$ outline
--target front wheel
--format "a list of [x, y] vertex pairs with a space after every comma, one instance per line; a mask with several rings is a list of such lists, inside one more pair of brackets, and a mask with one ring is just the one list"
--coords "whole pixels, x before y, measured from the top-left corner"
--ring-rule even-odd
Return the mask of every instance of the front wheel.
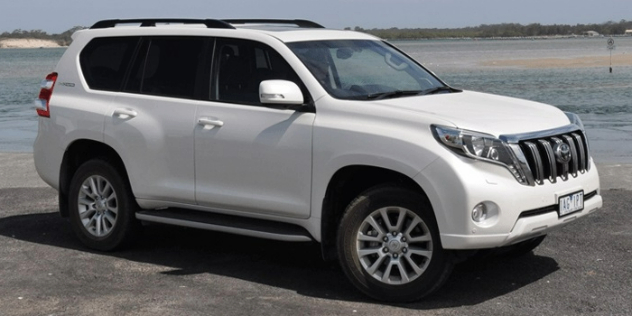
[[357, 288], [369, 296], [381, 301], [404, 302], [418, 300], [439, 288], [447, 279], [454, 265], [446, 252], [441, 246], [438, 228], [430, 203], [425, 196], [416, 192], [394, 186], [379, 186], [368, 190], [358, 196], [347, 208], [339, 226], [337, 244], [340, 261], [345, 274]]
[[138, 222], [135, 217], [135, 212], [138, 208], [135, 202], [129, 185], [126, 179], [121, 176], [120, 172], [109, 163], [103, 160], [95, 159], [86, 162], [79, 167], [71, 181], [68, 199], [69, 214], [72, 227], [79, 239], [90, 248], [105, 251], [113, 250], [131, 241], [138, 230]]

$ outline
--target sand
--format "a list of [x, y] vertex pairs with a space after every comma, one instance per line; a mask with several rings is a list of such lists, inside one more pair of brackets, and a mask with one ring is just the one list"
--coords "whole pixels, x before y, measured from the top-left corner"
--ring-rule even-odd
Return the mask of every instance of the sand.
[[46, 47], [44, 48], [61, 47], [57, 42], [51, 40], [33, 39], [2, 39], [0, 42], [0, 48], [37, 48]]
[[[533, 68], [567, 68], [590, 67], [610, 67], [610, 54], [602, 56], [572, 57], [574, 58], [549, 58], [527, 59], [500, 60], [486, 61], [479, 63], [483, 66], [496, 67], [510, 67]], [[612, 66], [632, 66], [632, 54], [612, 54]]]

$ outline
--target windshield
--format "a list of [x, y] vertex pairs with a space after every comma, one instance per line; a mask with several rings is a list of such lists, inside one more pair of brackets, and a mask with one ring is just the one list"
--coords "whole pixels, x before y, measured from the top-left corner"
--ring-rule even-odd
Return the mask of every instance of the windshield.
[[371, 100], [442, 92], [452, 92], [457, 91], [446, 86], [429, 72], [415, 62], [392, 47], [380, 41], [364, 40], [330, 40], [289, 43], [288, 47], [295, 53], [329, 94], [336, 98], [342, 99]]

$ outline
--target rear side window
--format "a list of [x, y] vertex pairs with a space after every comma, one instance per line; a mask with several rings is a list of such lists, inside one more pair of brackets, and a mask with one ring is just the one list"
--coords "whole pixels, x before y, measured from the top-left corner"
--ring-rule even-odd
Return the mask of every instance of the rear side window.
[[209, 39], [200, 37], [158, 37], [145, 39], [141, 45], [138, 56], [132, 66], [127, 84], [124, 91], [134, 93], [192, 99], [202, 99], [208, 86], [210, 73], [210, 57], [206, 55], [206, 49]]
[[109, 38], [95, 38], [84, 48], [80, 55], [80, 64], [85, 79], [89, 87], [96, 90], [119, 91], [122, 85], [125, 75], [126, 70], [136, 47], [139, 39], [138, 37], [111, 37]]

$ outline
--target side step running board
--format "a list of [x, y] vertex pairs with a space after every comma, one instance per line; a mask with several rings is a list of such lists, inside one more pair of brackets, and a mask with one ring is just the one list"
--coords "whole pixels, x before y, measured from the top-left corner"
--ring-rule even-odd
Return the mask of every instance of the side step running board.
[[302, 227], [290, 224], [221, 214], [181, 209], [167, 209], [163, 210], [146, 210], [136, 213], [136, 218], [142, 221], [174, 225], [241, 235], [276, 240], [294, 242], [308, 242], [313, 240], [308, 232]]

